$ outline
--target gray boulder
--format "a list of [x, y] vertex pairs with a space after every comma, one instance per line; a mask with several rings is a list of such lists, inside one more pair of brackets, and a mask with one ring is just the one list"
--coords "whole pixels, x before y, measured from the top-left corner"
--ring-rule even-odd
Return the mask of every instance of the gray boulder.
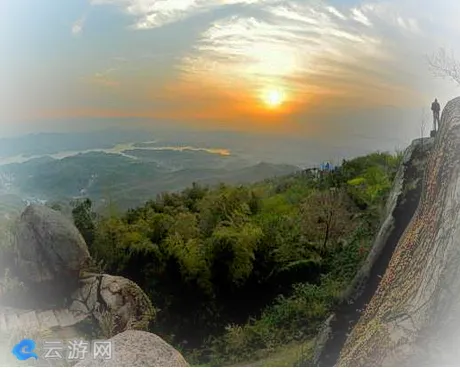
[[128, 366], [143, 367], [151, 366], [168, 367], [185, 367], [189, 365], [178, 351], [155, 334], [142, 331], [129, 330], [115, 336], [109, 340], [112, 344], [111, 348], [112, 354], [111, 359], [104, 359], [101, 357], [95, 358], [90, 355], [83, 360], [78, 362], [75, 366], [86, 367], [109, 367], [117, 366], [124, 367]]
[[72, 302], [70, 310], [76, 313], [88, 314], [92, 314], [98, 322], [105, 335], [113, 336], [113, 334], [124, 331], [128, 329], [141, 330], [147, 330], [150, 322], [155, 318], [155, 311], [150, 300], [140, 287], [133, 282], [123, 277], [104, 274], [94, 274], [80, 280], [81, 285], [79, 289], [71, 296]]
[[88, 248], [82, 236], [72, 222], [60, 213], [45, 206], [39, 205], [30, 205], [24, 210], [17, 223], [15, 231], [15, 243], [17, 255], [17, 267], [23, 281], [35, 283], [66, 279], [78, 279], [80, 271], [90, 260]]
[[42, 205], [29, 205], [15, 223], [13, 231], [13, 252], [15, 261], [11, 268], [13, 275], [24, 284], [25, 290], [21, 290], [19, 294], [7, 298], [9, 303], [13, 306], [26, 306], [30, 308], [45, 308], [64, 307], [69, 296], [78, 286], [78, 282], [81, 271], [92, 261], [86, 244], [81, 234], [71, 221], [58, 212]]

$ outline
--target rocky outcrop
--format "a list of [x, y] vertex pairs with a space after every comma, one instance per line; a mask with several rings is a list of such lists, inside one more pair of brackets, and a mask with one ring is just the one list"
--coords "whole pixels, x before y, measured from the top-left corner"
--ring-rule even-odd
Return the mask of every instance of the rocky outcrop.
[[19, 278], [28, 286], [29, 292], [33, 294], [33, 299], [37, 300], [40, 298], [49, 299], [53, 297], [60, 298], [77, 285], [80, 272], [90, 261], [89, 251], [83, 238], [72, 222], [59, 213], [45, 206], [37, 205], [31, 205], [26, 208], [17, 221], [14, 232], [14, 244], [16, 255], [16, 261], [15, 270]]
[[23, 310], [21, 309], [0, 307], [0, 333], [7, 333], [17, 331], [17, 330], [35, 332], [40, 330], [44, 330], [60, 328], [64, 328], [75, 325], [85, 320], [88, 316], [87, 314], [75, 313], [67, 309], [44, 310], [40, 311], [34, 310]]
[[430, 138], [415, 139], [404, 153], [401, 164], [395, 178], [386, 206], [382, 224], [365, 261], [348, 288], [342, 295], [342, 301], [331, 316], [325, 321], [316, 341], [313, 364], [321, 366], [333, 366], [337, 360], [341, 349], [349, 333], [359, 319], [361, 312], [373, 296], [389, 262], [397, 243], [405, 228], [409, 223], [417, 207], [422, 189], [422, 179], [430, 153], [434, 145], [434, 139]]
[[[75, 327], [75, 334], [80, 334], [77, 327], [83, 322], [92, 326], [92, 331], [100, 331], [106, 337], [129, 329], [146, 330], [156, 314], [150, 300], [137, 284], [125, 278], [106, 274], [88, 273], [92, 262], [86, 243], [74, 224], [56, 211], [42, 205], [29, 205], [19, 218], [14, 229], [14, 249], [16, 261], [14, 272], [21, 286], [13, 295], [4, 292], [0, 301], [0, 333], [9, 334], [19, 330], [35, 333], [45, 330], [52, 330], [57, 336], [64, 328]], [[16, 301], [12, 304], [7, 304], [12, 300]], [[21, 309], [15, 308], [18, 304]]]
[[457, 365], [460, 358], [458, 347], [460, 340], [460, 142], [460, 97], [447, 103], [441, 118], [441, 128], [436, 137], [435, 145], [427, 166], [421, 198], [416, 212], [399, 241], [386, 271], [375, 293], [362, 316], [344, 345], [337, 364], [341, 366], [358, 366]]
[[81, 286], [72, 296], [73, 301], [70, 310], [79, 314], [91, 314], [101, 324], [105, 323], [108, 316], [112, 319], [113, 327], [113, 331], [117, 333], [128, 329], [145, 330], [149, 327], [149, 323], [155, 317], [155, 311], [147, 295], [141, 290], [137, 284], [123, 277], [102, 274], [100, 275], [92, 275], [80, 280]]
[[60, 213], [45, 206], [35, 205], [29, 205], [20, 216], [15, 233], [16, 239], [15, 245], [18, 256], [18, 268], [24, 281], [33, 282], [42, 282], [60, 279], [65, 276], [78, 279], [80, 270], [88, 263], [90, 256], [83, 237], [72, 223]]
[[124, 367], [128, 366], [151, 367], [184, 367], [189, 366], [181, 354], [170, 345], [156, 335], [151, 333], [140, 331], [129, 330], [115, 336], [110, 340], [112, 343], [112, 359], [95, 358], [90, 356], [76, 364], [76, 366], [87, 367], [111, 367], [115, 366]]

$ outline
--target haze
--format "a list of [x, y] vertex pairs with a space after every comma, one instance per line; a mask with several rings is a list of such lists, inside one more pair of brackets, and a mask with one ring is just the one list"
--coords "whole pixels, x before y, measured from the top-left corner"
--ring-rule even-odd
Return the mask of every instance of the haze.
[[[278, 153], [286, 149], [285, 162], [297, 155], [312, 154], [312, 142], [321, 147], [321, 155], [358, 154], [369, 150], [402, 148], [419, 133], [423, 108], [428, 115], [431, 101], [437, 96], [442, 105], [458, 91], [447, 82], [433, 78], [427, 68], [425, 57], [442, 46], [453, 49], [460, 32], [457, 16], [460, 6], [457, 0], [446, 0], [437, 3], [426, 0], [382, 1], [228, 0], [76, 0], [56, 1], [3, 0], [0, 6], [1, 48], [0, 71], [0, 135], [4, 136], [46, 131], [70, 132], [117, 127], [154, 130], [160, 128], [170, 132], [235, 132], [247, 134], [262, 147], [267, 137], [276, 138]], [[220, 139], [218, 148], [226, 149], [225, 140]], [[297, 149], [291, 149], [294, 139]]]

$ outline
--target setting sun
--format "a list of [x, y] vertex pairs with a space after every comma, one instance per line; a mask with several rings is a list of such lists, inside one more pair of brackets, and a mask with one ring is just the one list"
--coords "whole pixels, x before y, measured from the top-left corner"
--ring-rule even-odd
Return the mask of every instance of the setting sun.
[[266, 92], [263, 97], [263, 100], [266, 105], [273, 108], [276, 107], [280, 106], [284, 101], [284, 97], [283, 93], [279, 90], [275, 89], [271, 89]]

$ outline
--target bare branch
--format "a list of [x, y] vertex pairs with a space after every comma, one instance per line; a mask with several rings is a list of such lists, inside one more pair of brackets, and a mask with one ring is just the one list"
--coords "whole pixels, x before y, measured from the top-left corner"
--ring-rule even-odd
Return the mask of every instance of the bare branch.
[[435, 77], [445, 78], [450, 79], [456, 83], [460, 85], [460, 62], [457, 60], [452, 52], [448, 53], [444, 48], [440, 48], [437, 53], [434, 53], [431, 57], [427, 57], [428, 66]]

